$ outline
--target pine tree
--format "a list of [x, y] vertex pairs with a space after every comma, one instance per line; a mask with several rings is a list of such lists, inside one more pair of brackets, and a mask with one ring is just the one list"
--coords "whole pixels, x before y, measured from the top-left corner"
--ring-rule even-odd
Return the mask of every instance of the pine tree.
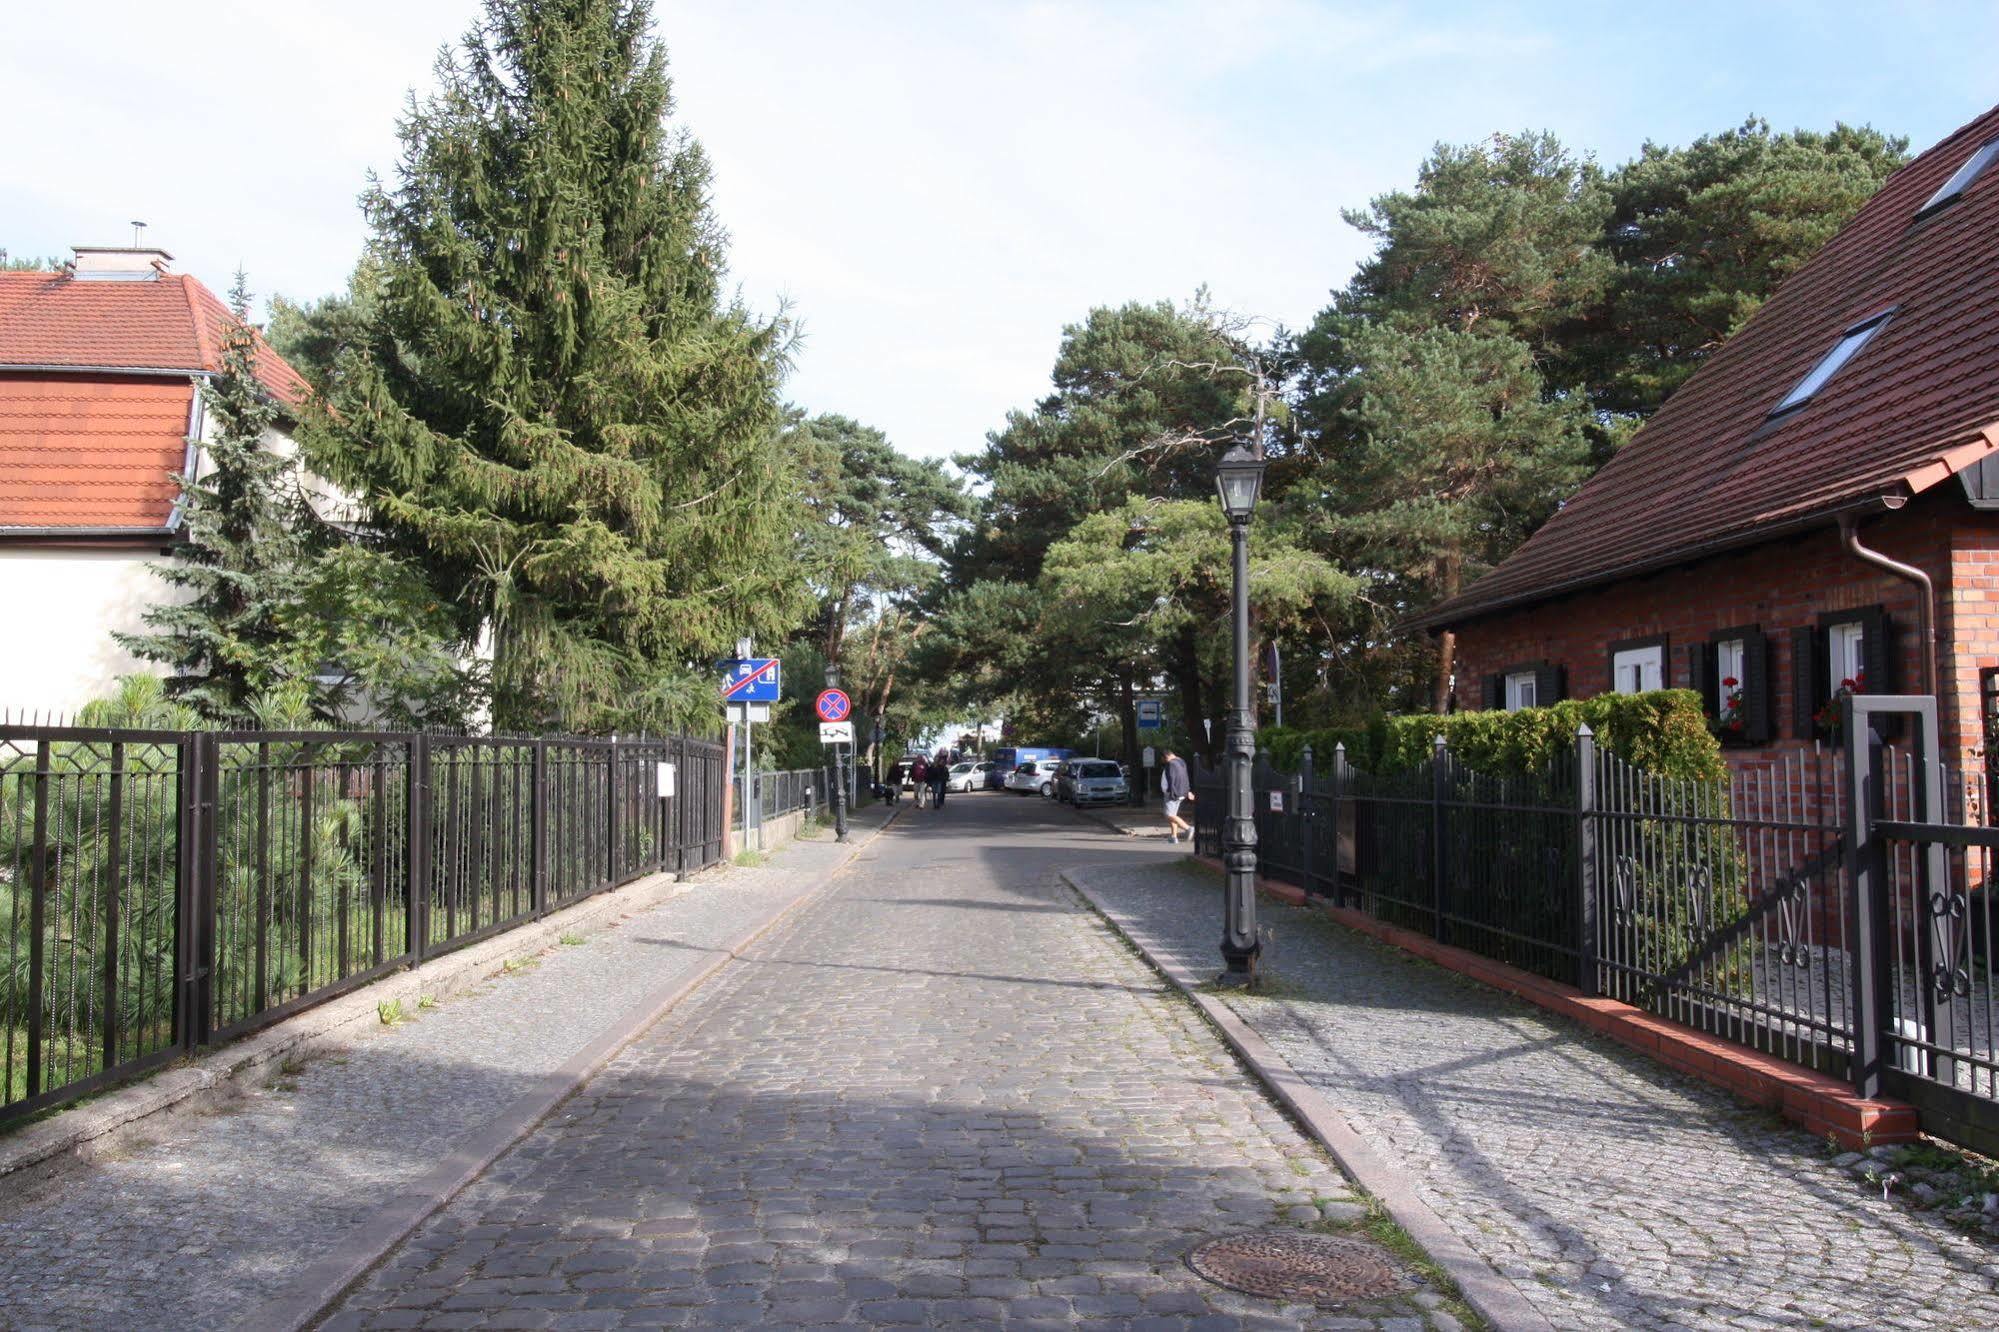
[[801, 574], [790, 550], [796, 504], [786, 451], [773, 445], [787, 329], [722, 302], [724, 238], [708, 207], [709, 168], [698, 144], [668, 129], [671, 88], [645, 0], [488, 0], [482, 20], [438, 66], [439, 92], [409, 110], [401, 129], [404, 154], [393, 188], [377, 182], [365, 196], [377, 282], [364, 336], [331, 377], [331, 407], [309, 431], [314, 465], [366, 497], [375, 526], [417, 557], [474, 634], [483, 623], [493, 632], [494, 719], [500, 727], [592, 730], [685, 722], [706, 699], [693, 672], [744, 634], [780, 638], [800, 612]]
[[251, 719], [257, 699], [285, 678], [288, 651], [287, 610], [297, 602], [307, 560], [296, 515], [299, 502], [284, 460], [266, 444], [279, 413], [255, 375], [257, 336], [247, 323], [250, 298], [245, 275], [239, 271], [229, 297], [236, 317], [224, 337], [220, 369], [202, 390], [202, 405], [215, 430], [198, 442], [195, 474], [175, 477], [181, 488], [180, 523], [184, 536], [171, 561], [152, 567], [182, 596], [154, 607], [143, 618], [151, 633], [116, 636], [136, 656], [167, 666], [166, 693], [214, 722], [243, 723]]
[[1700, 138], [1680, 149], [1647, 143], [1640, 157], [1613, 172], [1606, 183], [1613, 205], [1600, 246], [1618, 265], [1599, 303], [1558, 333], [1563, 346], [1556, 375], [1587, 385], [1600, 411], [1647, 416], [1756, 311], [1782, 280], [1816, 253], [1906, 160], [1907, 141], [1866, 127], [1774, 134], [1765, 120], [1753, 118], [1738, 128]]

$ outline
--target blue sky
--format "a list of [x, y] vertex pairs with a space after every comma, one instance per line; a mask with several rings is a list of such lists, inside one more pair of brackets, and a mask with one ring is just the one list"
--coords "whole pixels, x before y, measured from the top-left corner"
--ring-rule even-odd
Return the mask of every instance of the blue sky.
[[[809, 3], [805, 0], [658, 1], [659, 26], [676, 66], [680, 119], [708, 148], [743, 299], [763, 311], [787, 301], [803, 330], [790, 397], [880, 425], [910, 453], [959, 453], [1043, 391], [1061, 327], [1099, 303], [1185, 298], [1205, 282], [1220, 305], [1294, 326], [1308, 319], [1364, 253], [1338, 211], [1408, 183], [1431, 144], [1543, 127], [1612, 165], [1651, 139], [1674, 144], [1760, 114], [1781, 128], [1867, 122], [1926, 146], [1999, 100], [1999, 6], [1984, 4], [1341, 4], [1254, 0], [1231, 3]], [[472, 0], [346, 0], [338, 6], [100, 1], [88, 16], [0, 37], [0, 114], [12, 130], [0, 171], [0, 244], [16, 254], [64, 254], [71, 243], [120, 243], [142, 217], [152, 240], [219, 291], [241, 263], [259, 292], [312, 297], [341, 286], [364, 235], [354, 202], [367, 170], [394, 166], [393, 124], [407, 89], [428, 87], [432, 54], [471, 18]]]

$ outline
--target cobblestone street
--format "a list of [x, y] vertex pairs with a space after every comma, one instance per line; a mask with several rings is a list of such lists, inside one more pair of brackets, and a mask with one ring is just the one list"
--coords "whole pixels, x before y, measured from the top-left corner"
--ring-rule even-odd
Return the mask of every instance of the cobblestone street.
[[562, 1111], [418, 1233], [330, 1316], [327, 1328], [985, 1324], [1019, 1327], [1456, 1327], [1427, 1288], [1338, 1313], [1233, 1295], [1192, 1275], [1182, 1258], [1199, 1238], [1356, 1213], [1353, 1195], [1322, 1152], [1275, 1109], [1197, 1016], [1057, 880], [1056, 868], [1102, 858], [1167, 860], [1168, 848], [1134, 848], [1042, 801], [995, 793], [951, 798], [944, 811], [907, 811], [830, 894], [804, 909], [615, 1060]]
[[[1826, 1159], [1824, 1144], [1754, 1108], [1507, 996], [1359, 936], [1307, 911], [1265, 901], [1258, 909], [1275, 942], [1266, 993], [1224, 1000], [1390, 1161], [1413, 1177], [1424, 1201], [1559, 1328], [1733, 1328], [1968, 1329], [1999, 1327], [1999, 1254], [1933, 1217], [1911, 1213], [1860, 1190]], [[1219, 873], [1187, 863], [1170, 869], [1089, 870], [1078, 879], [1148, 951], [1211, 971], [1221, 902]]]

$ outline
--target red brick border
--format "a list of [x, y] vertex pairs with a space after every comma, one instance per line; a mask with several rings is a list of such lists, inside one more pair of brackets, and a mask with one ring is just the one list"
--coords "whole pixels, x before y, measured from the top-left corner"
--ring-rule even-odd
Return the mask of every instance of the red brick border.
[[[1920, 1134], [1919, 1114], [1915, 1106], [1895, 1100], [1861, 1098], [1844, 1081], [1664, 1019], [1616, 1000], [1585, 996], [1576, 987], [1535, 975], [1374, 918], [1356, 909], [1336, 906], [1282, 880], [1264, 879], [1259, 882], [1264, 894], [1292, 905], [1314, 908], [1344, 926], [1568, 1018], [1679, 1071], [1730, 1092], [1751, 1103], [1778, 1111], [1788, 1120], [1819, 1136], [1830, 1135], [1850, 1151], [1877, 1144], [1914, 1141]], [[1218, 862], [1203, 856], [1202, 861], [1219, 869]]]

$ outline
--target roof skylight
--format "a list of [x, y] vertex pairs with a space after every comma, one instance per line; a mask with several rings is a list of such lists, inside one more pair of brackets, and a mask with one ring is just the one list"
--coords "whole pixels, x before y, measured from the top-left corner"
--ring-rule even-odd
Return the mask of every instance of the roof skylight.
[[1925, 216], [1958, 198], [1999, 155], [1999, 136], [1985, 141], [1929, 199], [1918, 212], [1917, 217]]
[[1789, 392], [1770, 412], [1773, 417], [1804, 405], [1849, 361], [1858, 353], [1885, 324], [1891, 316], [1891, 310], [1849, 327], [1834, 346]]

